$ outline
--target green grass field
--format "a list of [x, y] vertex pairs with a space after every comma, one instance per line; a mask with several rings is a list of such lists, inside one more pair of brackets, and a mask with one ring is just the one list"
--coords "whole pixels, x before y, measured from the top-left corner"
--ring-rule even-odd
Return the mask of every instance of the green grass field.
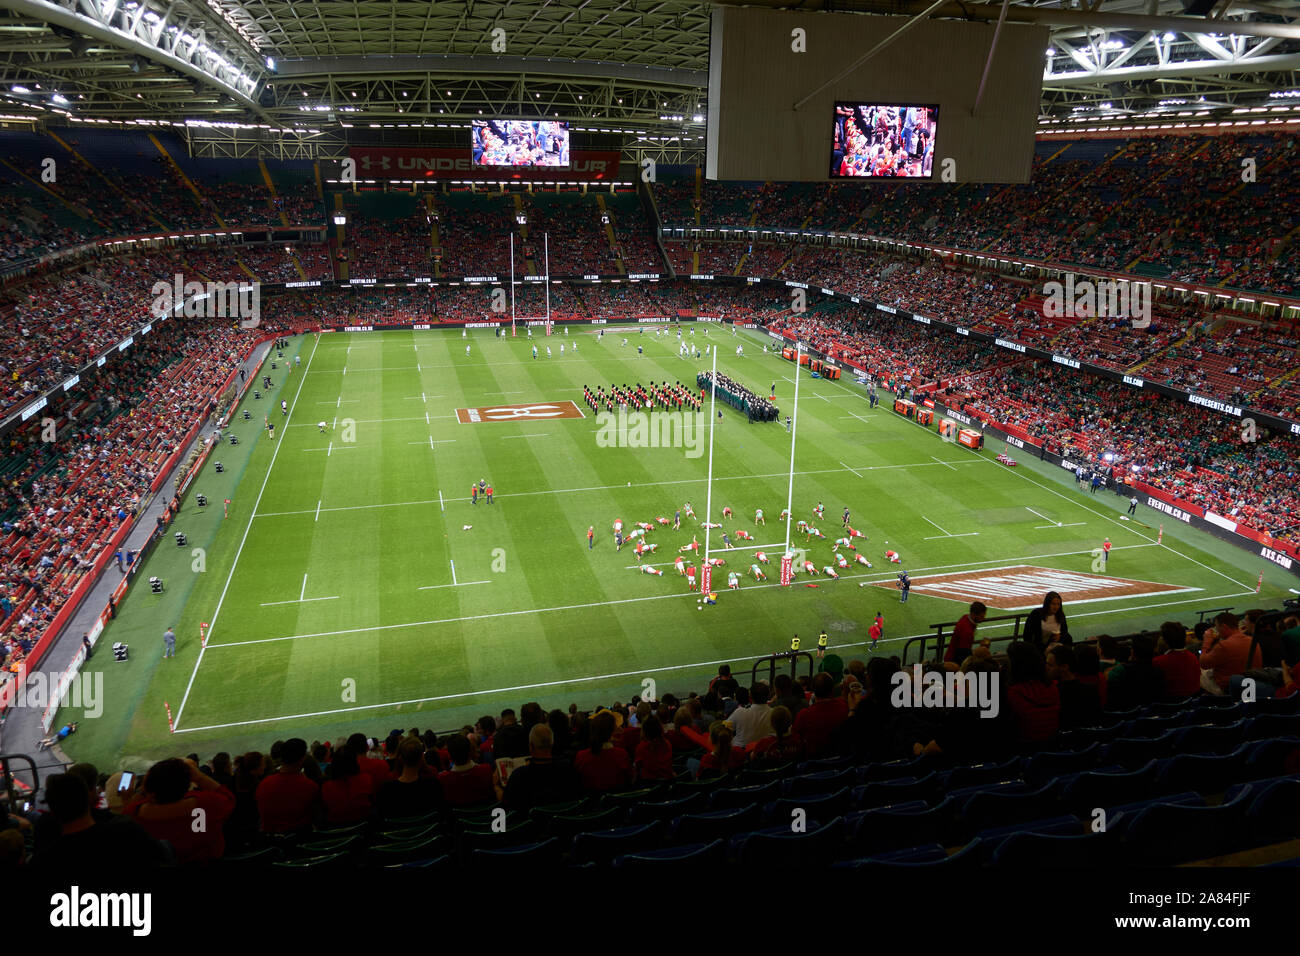
[[[857, 587], [860, 581], [893, 581], [897, 570], [882, 557], [887, 540], [914, 578], [946, 570], [1031, 564], [1087, 572], [1104, 537], [1114, 543], [1107, 573], [1200, 590], [1105, 601], [1068, 608], [1075, 636], [1153, 626], [1170, 617], [1194, 621], [1196, 608], [1245, 607], [1286, 594], [1283, 575], [1266, 576], [1264, 596], [1254, 596], [1259, 559], [1166, 519], [1164, 546], [1154, 543], [1160, 517], [1143, 507], [1136, 523], [1118, 518], [1128, 503], [1112, 494], [1082, 494], [1064, 472], [1029, 461], [1013, 471], [992, 461], [1001, 444], [977, 454], [942, 441], [882, 407], [872, 411], [853, 384], [802, 379], [794, 483], [794, 517], [808, 519], [817, 501], [825, 502], [827, 541], [804, 544], [819, 567], [828, 563], [845, 505], [869, 540], [858, 547], [875, 565], [789, 588], [777, 585], [791, 440], [783, 423], [751, 424], [729, 407], [715, 420], [712, 513], [735, 509], [723, 529], [748, 528], [773, 556], [768, 584], [726, 591], [726, 570], [748, 571], [754, 547], [731, 553], [714, 581], [719, 603], [702, 609], [670, 564], [693, 530], [651, 532], [664, 577], [639, 574], [630, 548], [614, 551], [612, 521], [652, 521], [690, 501], [705, 520], [708, 459], [676, 450], [597, 447], [597, 422], [582, 402], [582, 386], [680, 379], [690, 385], [707, 360], [681, 361], [674, 338], [587, 329], [567, 336], [499, 339], [488, 332], [398, 331], [299, 337], [300, 371], [276, 370], [273, 394], [244, 402], [254, 420], [231, 426], [243, 443], [220, 449], [227, 473], [204, 469], [169, 531], [187, 531], [187, 548], [164, 540], [143, 569], [168, 583], [162, 596], [135, 585], [90, 664], [106, 674], [107, 707], [67, 744], [72, 756], [110, 766], [128, 758], [265, 747], [282, 736], [332, 737], [359, 729], [383, 736], [394, 727], [449, 729], [534, 698], [549, 708], [630, 698], [651, 677], [659, 694], [701, 688], [724, 660], [746, 673], [753, 659], [786, 648], [794, 631], [810, 646], [823, 626], [841, 657], [865, 656], [869, 618], [882, 609], [887, 636], [877, 653], [899, 653], [904, 640], [963, 614], [967, 602], [917, 594], [901, 606], [896, 591]], [[793, 365], [761, 351], [759, 339], [699, 326], [694, 340], [723, 343], [718, 369], [760, 391], [775, 379], [783, 417], [791, 409]], [[459, 424], [459, 407], [574, 400], [587, 418]], [[470, 504], [468, 486], [483, 476], [495, 486], [495, 504]], [[180, 637], [176, 659], [162, 660], [162, 631], [172, 624]], [[106, 645], [118, 639], [132, 644], [131, 662], [114, 665]], [[277, 426], [273, 441], [260, 425], [268, 413]], [[199, 623], [211, 624], [206, 648], [200, 648]], [[589, 524], [598, 531], [594, 551], [584, 539]], [[206, 510], [194, 504], [195, 491], [213, 500]], [[766, 511], [767, 527], [752, 524], [758, 507]], [[177, 722], [169, 736], [166, 704]]]

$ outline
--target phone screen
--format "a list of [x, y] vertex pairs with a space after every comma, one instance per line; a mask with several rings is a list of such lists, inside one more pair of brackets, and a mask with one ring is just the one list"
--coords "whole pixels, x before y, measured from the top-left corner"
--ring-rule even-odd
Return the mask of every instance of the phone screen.
[[130, 789], [133, 781], [133, 772], [123, 772], [119, 784], [119, 792], [124, 792]]

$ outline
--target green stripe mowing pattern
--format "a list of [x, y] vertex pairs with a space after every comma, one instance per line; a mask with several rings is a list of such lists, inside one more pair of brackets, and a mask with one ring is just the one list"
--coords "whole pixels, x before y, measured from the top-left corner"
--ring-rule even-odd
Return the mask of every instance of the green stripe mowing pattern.
[[[690, 385], [707, 360], [679, 360], [676, 337], [613, 332], [602, 339], [584, 327], [567, 335], [499, 338], [488, 331], [392, 331], [299, 337], [291, 349], [304, 363], [254, 408], [244, 443], [222, 454], [228, 472], [218, 477], [209, 464], [194, 488], [235, 501], [228, 520], [187, 500], [172, 530], [187, 530], [192, 546], [207, 548], [205, 572], [190, 572], [190, 551], [163, 542], [141, 572], [168, 581], [161, 600], [136, 586], [102, 640], [131, 642], [132, 661], [114, 665], [103, 651], [91, 662], [108, 675], [105, 717], [86, 721], [66, 749], [107, 769], [126, 758], [267, 748], [282, 737], [333, 738], [359, 729], [375, 735], [410, 726], [447, 730], [533, 699], [550, 709], [629, 699], [652, 677], [660, 694], [702, 688], [722, 660], [747, 673], [751, 662], [825, 626], [842, 657], [866, 657], [867, 626], [878, 609], [886, 615], [885, 653], [900, 653], [904, 639], [961, 616], [964, 604], [914, 592], [905, 606], [892, 591], [857, 584], [895, 578], [883, 555], [887, 540], [913, 575], [1027, 563], [1087, 572], [1104, 537], [1114, 544], [1107, 573], [1201, 589], [1195, 592], [1093, 603], [1072, 608], [1072, 630], [1083, 635], [1153, 626], [1199, 608], [1277, 602], [1286, 592], [1282, 572], [1266, 573], [1263, 596], [1253, 596], [1259, 560], [1206, 534], [1166, 524], [1165, 547], [1154, 544], [1160, 517], [1144, 508], [1139, 516], [1150, 528], [1120, 519], [1127, 500], [1077, 492], [1069, 475], [1030, 460], [1011, 470], [992, 461], [1000, 446], [975, 455], [881, 408], [871, 410], [853, 384], [801, 378], [794, 514], [822, 526], [826, 541], [794, 539], [821, 566], [830, 563], [843, 507], [849, 505], [872, 571], [853, 564], [839, 579], [777, 587], [790, 449], [785, 423], [751, 424], [729, 407], [713, 422], [713, 512], [734, 508], [723, 530], [748, 529], [772, 556], [767, 587], [748, 576], [754, 547], [714, 552], [728, 562], [714, 577], [719, 604], [702, 609], [671, 565], [692, 530], [651, 532], [662, 577], [641, 573], [629, 545], [615, 552], [611, 522], [653, 521], [689, 501], [704, 520], [709, 459], [672, 448], [598, 447], [598, 420], [582, 402], [582, 386], [678, 381]], [[735, 338], [720, 328], [700, 329], [696, 343], [722, 342], [719, 370], [761, 391], [775, 379], [783, 418], [791, 409], [793, 367], [745, 336], [746, 356], [734, 356]], [[554, 401], [577, 402], [585, 418], [459, 424], [456, 408]], [[258, 425], [283, 397], [292, 405], [273, 442]], [[469, 485], [483, 477], [494, 486], [496, 503], [469, 503]], [[174, 622], [180, 639], [175, 660], [161, 660], [161, 632]], [[211, 622], [221, 607], [200, 662], [199, 622]], [[726, 591], [729, 570], [745, 575], [740, 592]], [[180, 719], [170, 736], [164, 701]], [[752, 523], [759, 506], [767, 513], [767, 527]], [[596, 549], [585, 545], [588, 525], [596, 529]], [[821, 522], [810, 513], [819, 500], [827, 509]]]

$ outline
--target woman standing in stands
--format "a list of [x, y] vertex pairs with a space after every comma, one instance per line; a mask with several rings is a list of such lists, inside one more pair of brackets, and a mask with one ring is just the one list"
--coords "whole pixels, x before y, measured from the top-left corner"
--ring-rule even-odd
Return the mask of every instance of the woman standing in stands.
[[1060, 594], [1053, 591], [1046, 594], [1042, 606], [1031, 612], [1026, 620], [1023, 634], [1024, 640], [1032, 644], [1045, 654], [1047, 647], [1054, 643], [1072, 644]]

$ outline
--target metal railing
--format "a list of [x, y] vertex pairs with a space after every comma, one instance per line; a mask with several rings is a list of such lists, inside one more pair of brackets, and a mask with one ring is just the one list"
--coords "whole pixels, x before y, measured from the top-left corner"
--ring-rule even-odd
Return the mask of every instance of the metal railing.
[[[900, 662], [905, 665], [909, 663], [909, 653], [913, 645], [920, 644], [920, 651], [918, 661], [941, 659], [946, 649], [946, 639], [950, 634], [945, 635], [945, 629], [954, 628], [958, 622], [954, 621], [928, 625], [935, 630], [933, 634], [927, 634], [909, 639], [904, 645]], [[1012, 622], [1012, 634], [987, 639], [991, 641], [1013, 642], [1020, 639], [1021, 631], [1021, 621], [1029, 616], [1027, 612], [1018, 614], [986, 618], [981, 625], [996, 625], [1000, 623]], [[935, 657], [927, 658], [927, 643], [934, 641]]]
[[773, 683], [777, 672], [777, 665], [779, 661], [790, 660], [790, 676], [792, 680], [796, 680], [800, 658], [806, 660], [808, 667], [808, 676], [811, 680], [814, 670], [813, 655], [805, 651], [790, 651], [781, 653], [775, 653], [756, 660], [751, 670], [751, 686], [759, 681], [757, 676], [759, 668], [765, 665], [769, 668], [767, 682], [770, 687]]

